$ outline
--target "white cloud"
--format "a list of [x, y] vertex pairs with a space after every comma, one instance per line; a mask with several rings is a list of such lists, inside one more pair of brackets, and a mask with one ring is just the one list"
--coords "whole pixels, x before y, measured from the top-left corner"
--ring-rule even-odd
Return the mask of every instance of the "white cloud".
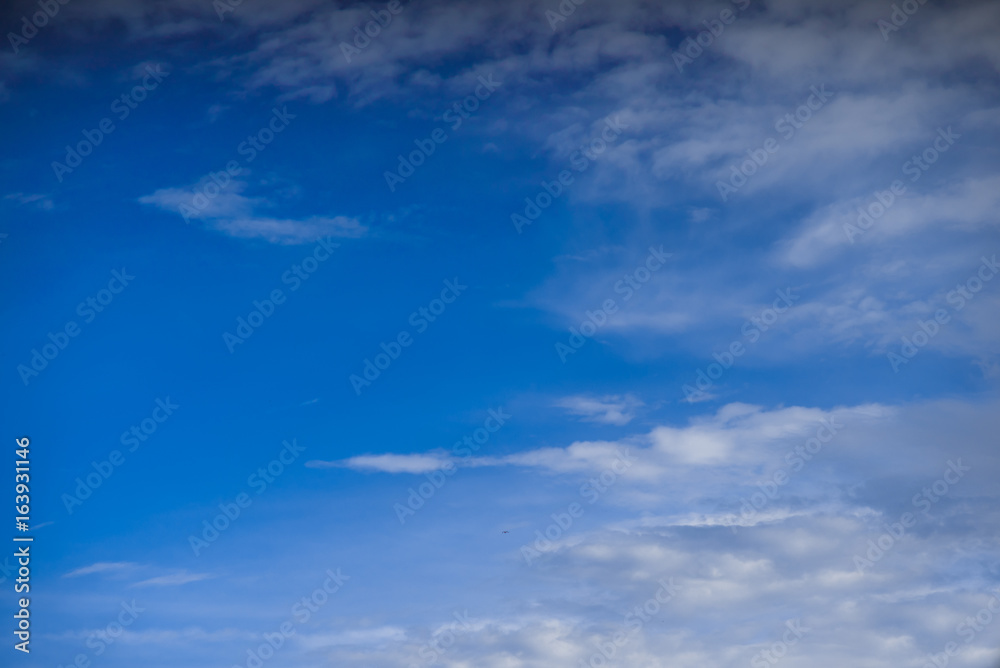
[[309, 243], [323, 237], [359, 238], [368, 230], [358, 219], [345, 216], [314, 216], [299, 220], [277, 218], [255, 215], [258, 209], [275, 206], [262, 197], [248, 197], [243, 194], [248, 185], [241, 181], [233, 181], [213, 197], [205, 197], [204, 186], [210, 181], [204, 180], [199, 184], [185, 188], [164, 188], [139, 198], [139, 202], [197, 220], [205, 221], [207, 226], [237, 238], [260, 238], [272, 243], [286, 245]]
[[[584, 517], [555, 537], [529, 569], [520, 552], [574, 497], [578, 480], [590, 478], [623, 442], [585, 442], [522, 453], [519, 465], [561, 476], [545, 488], [569, 490], [570, 498], [555, 496], [551, 506], [500, 495], [472, 473], [448, 493], [478, 488], [486, 497], [458, 496], [448, 513], [422, 515], [420, 531], [391, 537], [419, 549], [451, 531], [481, 530], [483, 521], [524, 513], [509, 541], [473, 553], [476, 583], [475, 596], [436, 551], [394, 562], [379, 551], [358, 555], [357, 580], [392, 563], [400, 570], [384, 597], [414, 593], [414, 607], [400, 612], [353, 601], [359, 614], [317, 617], [318, 627], [302, 628], [283, 651], [289, 662], [390, 667], [414, 663], [435, 638], [448, 641], [437, 662], [449, 668], [572, 665], [588, 659], [619, 632], [626, 634], [613, 659], [621, 665], [658, 665], [666, 655], [679, 667], [742, 666], [781, 638], [791, 618], [809, 630], [782, 663], [820, 668], [859, 665], [882, 668], [920, 663], [955, 637], [955, 625], [984, 607], [1000, 554], [994, 471], [1000, 463], [995, 446], [997, 403], [926, 402], [889, 409], [877, 406], [837, 408], [759, 406], [736, 402], [669, 428], [664, 450], [651, 430], [628, 444], [638, 461], [608, 495], [586, 508]], [[164, 643], [183, 638], [206, 651], [229, 639], [235, 657], [259, 643], [259, 630], [275, 628], [301, 594], [276, 585], [274, 597], [255, 591], [227, 605], [245, 607], [248, 599], [267, 617], [265, 622], [254, 617], [249, 631], [182, 632], [155, 629], [127, 639]], [[822, 419], [844, 426], [755, 516], [739, 517], [740, 503], [778, 468], [790, 469], [784, 454], [804, 445]], [[911, 497], [941, 477], [947, 461], [960, 458], [973, 468], [925, 516], [914, 508]], [[858, 572], [854, 560], [906, 510], [919, 514], [919, 521], [865, 572]], [[326, 563], [344, 539], [337, 535], [282, 558], [276, 566]], [[636, 630], [626, 615], [649, 602], [667, 577], [678, 585], [677, 598], [656, 608]], [[993, 659], [996, 651], [991, 630], [964, 647], [962, 659]], [[467, 610], [474, 623], [447, 636], [453, 610]], [[235, 571], [259, 578], [259, 562], [231, 564]], [[179, 588], [178, 610], [199, 598]], [[712, 448], [687, 447], [697, 438], [714, 439]], [[530, 490], [529, 470], [512, 473]], [[378, 464], [385, 470], [411, 470], [387, 460]], [[224, 608], [217, 603], [206, 613], [217, 617]], [[515, 466], [514, 456], [494, 463]], [[269, 536], [276, 525], [256, 528]], [[384, 526], [371, 529], [384, 539]], [[494, 480], [507, 488], [511, 479]]]
[[[54, 203], [50, 196], [46, 194], [29, 194], [18, 192], [5, 195], [5, 199], [15, 201], [21, 205], [33, 204], [35, 208], [48, 211], [54, 209]], [[2, 93], [2, 84], [0, 84], [0, 93]]]
[[[203, 219], [232, 218], [251, 215], [253, 209], [266, 203], [263, 198], [249, 198], [241, 194], [247, 187], [246, 182], [234, 181], [212, 198], [204, 197], [203, 187], [207, 181], [185, 188], [169, 188], [159, 189], [138, 199], [140, 203], [155, 206], [163, 210], [182, 215], [186, 214], [191, 219]], [[198, 199], [200, 206], [194, 206], [195, 197], [200, 195], [203, 199]]]
[[338, 461], [309, 461], [306, 465], [313, 468], [346, 468], [394, 473], [424, 473], [440, 469], [450, 463], [468, 467], [518, 466], [539, 469], [558, 474], [599, 472], [610, 467], [620, 459], [638, 458], [641, 464], [630, 471], [629, 477], [646, 481], [673, 479], [687, 467], [743, 467], [761, 464], [791, 444], [801, 444], [824, 424], [849, 424], [854, 429], [869, 422], [889, 419], [894, 413], [888, 407], [867, 405], [829, 410], [795, 407], [768, 409], [737, 402], [720, 408], [715, 415], [693, 419], [687, 426], [659, 426], [646, 433], [629, 436], [616, 441], [579, 441], [562, 448], [552, 447], [524, 451], [501, 457], [479, 457], [455, 458], [442, 453], [361, 455]]
[[643, 402], [633, 395], [628, 394], [624, 395], [606, 395], [602, 397], [589, 397], [581, 395], [576, 395], [560, 399], [555, 405], [565, 409], [574, 415], [581, 416], [584, 421], [595, 422], [622, 426], [628, 424], [635, 416], [636, 409], [644, 406]]
[[297, 642], [303, 649], [312, 650], [333, 647], [341, 645], [366, 645], [377, 646], [392, 642], [400, 642], [406, 639], [406, 632], [402, 628], [389, 626], [366, 629], [356, 629], [344, 632], [323, 634], [314, 633], [310, 634], [297, 634]]
[[140, 565], [132, 562], [98, 562], [88, 566], [82, 567], [69, 572], [63, 575], [63, 577], [77, 577], [97, 573], [118, 573], [131, 571], [140, 567]]
[[203, 580], [213, 577], [212, 575], [204, 573], [192, 573], [185, 571], [179, 571], [177, 572], [151, 578], [134, 583], [132, 587], [161, 586], [174, 586], [186, 584]]
[[[179, 643], [230, 643], [234, 641], [249, 643], [259, 639], [259, 632], [229, 628], [214, 630], [208, 630], [198, 627], [191, 627], [172, 629], [153, 628], [137, 629], [133, 627], [126, 627], [118, 640], [122, 642], [142, 646], [154, 644], [175, 645]], [[53, 634], [46, 634], [46, 638], [61, 639], [84, 640], [106, 631], [106, 627], [99, 629], [84, 629]]]
[[215, 228], [237, 238], [262, 238], [272, 243], [285, 244], [299, 244], [308, 243], [317, 239], [330, 236], [346, 238], [356, 238], [365, 234], [366, 228], [356, 219], [343, 216], [330, 217], [312, 217], [302, 220], [296, 220], [265, 218], [241, 218], [217, 221], [214, 225]]
[[379, 455], [361, 455], [338, 461], [310, 460], [305, 465], [311, 468], [349, 468], [357, 470], [393, 473], [424, 473], [438, 470], [447, 465], [449, 459], [443, 456], [419, 454], [383, 454]]
[[[64, 578], [72, 578], [95, 574], [103, 574], [121, 576], [141, 570], [149, 570], [146, 566], [133, 562], [98, 562], [90, 565], [75, 569], [63, 575]], [[179, 585], [211, 578], [211, 575], [202, 573], [191, 573], [185, 570], [180, 570], [171, 573], [146, 579], [133, 583], [131, 587], [160, 586], [166, 586]]]
[[[907, 192], [895, 199], [885, 213], [869, 224], [865, 219], [859, 227], [859, 208], [864, 209], [876, 201], [874, 193], [828, 206], [813, 214], [803, 222], [801, 231], [780, 243], [781, 259], [794, 267], [805, 267], [828, 263], [841, 258], [844, 252], [863, 252], [865, 245], [894, 243], [898, 237], [925, 233], [936, 237], [949, 229], [973, 231], [998, 225], [996, 212], [1000, 206], [1000, 175], [966, 179], [958, 183], [948, 183], [927, 193]], [[886, 191], [889, 185], [888, 181], [877, 190]], [[900, 179], [911, 189], [910, 179]]]

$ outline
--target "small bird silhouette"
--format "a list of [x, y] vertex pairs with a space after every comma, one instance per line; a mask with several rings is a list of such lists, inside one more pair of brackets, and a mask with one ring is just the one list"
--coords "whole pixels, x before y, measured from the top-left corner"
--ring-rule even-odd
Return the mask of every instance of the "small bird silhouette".
[[502, 533], [505, 534], [510, 533], [509, 531], [505, 530], [503, 530]]

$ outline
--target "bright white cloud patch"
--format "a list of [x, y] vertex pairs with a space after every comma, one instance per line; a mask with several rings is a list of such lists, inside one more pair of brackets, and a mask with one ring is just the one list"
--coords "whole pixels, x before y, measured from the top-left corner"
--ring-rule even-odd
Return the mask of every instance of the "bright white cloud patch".
[[423, 473], [437, 470], [444, 467], [448, 462], [448, 458], [430, 455], [410, 455], [382, 454], [380, 455], [361, 455], [337, 462], [328, 462], [316, 460], [309, 461], [306, 465], [313, 468], [322, 468], [343, 467], [364, 470], [391, 473]]
[[564, 409], [586, 421], [622, 426], [628, 424], [635, 416], [636, 409], [642, 407], [643, 403], [636, 397], [632, 395], [609, 395], [597, 398], [578, 395], [564, 398], [556, 402], [556, 405]]

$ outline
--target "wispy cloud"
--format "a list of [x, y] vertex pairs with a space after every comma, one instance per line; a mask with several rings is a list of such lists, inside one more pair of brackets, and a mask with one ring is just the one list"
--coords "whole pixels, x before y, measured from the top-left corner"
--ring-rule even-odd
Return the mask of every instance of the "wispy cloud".
[[356, 218], [344, 216], [313, 216], [302, 219], [279, 218], [257, 215], [257, 210], [265, 208], [276, 208], [276, 204], [263, 197], [249, 197], [243, 194], [248, 187], [246, 182], [234, 180], [223, 189], [212, 186], [211, 192], [218, 193], [211, 197], [204, 195], [210, 180], [206, 179], [198, 184], [184, 188], [162, 188], [139, 198], [140, 203], [181, 215], [186, 221], [197, 220], [204, 221], [207, 227], [237, 238], [253, 239], [258, 238], [276, 244], [284, 245], [305, 244], [324, 237], [358, 238], [366, 234], [367, 228]]
[[220, 220], [212, 226], [217, 229], [237, 238], [262, 238], [272, 243], [288, 245], [308, 243], [324, 237], [358, 238], [365, 233], [366, 227], [356, 219], [343, 216], [330, 217], [313, 217], [302, 220], [263, 218], [243, 218]]
[[225, 189], [218, 189], [214, 196], [208, 197], [203, 194], [205, 188], [211, 181], [207, 178], [194, 185], [182, 188], [165, 188], [159, 189], [150, 194], [137, 198], [140, 203], [155, 206], [163, 210], [184, 216], [188, 219], [208, 219], [231, 218], [251, 215], [255, 207], [266, 205], [266, 200], [260, 197], [251, 198], [242, 194], [247, 188], [246, 182], [235, 180], [229, 183]]
[[17, 202], [20, 205], [32, 205], [38, 209], [48, 211], [54, 209], [54, 203], [50, 196], [46, 194], [29, 194], [18, 192], [5, 195], [5, 199]]
[[299, 636], [299, 642], [306, 650], [313, 650], [342, 645], [364, 645], [373, 646], [384, 645], [388, 643], [396, 643], [406, 640], [407, 635], [404, 629], [391, 626], [385, 626], [376, 628], [351, 630], [339, 633], [316, 634], [303, 634]]
[[636, 409], [641, 408], [645, 404], [631, 393], [624, 395], [607, 395], [600, 397], [591, 397], [580, 395], [566, 397], [557, 401], [555, 405], [568, 411], [574, 415], [580, 416], [584, 421], [601, 423], [622, 426], [628, 424], [635, 416]]
[[[99, 562], [76, 569], [63, 575], [66, 579], [96, 574], [101, 574], [122, 576], [134, 573], [141, 570], [151, 571], [151, 567], [132, 562]], [[204, 573], [192, 573], [185, 570], [180, 570], [156, 576], [133, 583], [131, 587], [162, 586], [175, 586], [207, 579], [214, 576]]]
[[87, 566], [79, 568], [63, 575], [63, 577], [76, 577], [98, 573], [119, 573], [131, 571], [141, 567], [139, 564], [131, 562], [98, 562]]
[[338, 461], [310, 460], [305, 465], [310, 468], [347, 468], [365, 471], [374, 471], [390, 473], [409, 473], [416, 474], [429, 472], [441, 469], [450, 461], [449, 457], [426, 454], [382, 454], [380, 455], [361, 455]]
[[204, 573], [192, 573], [185, 571], [180, 571], [173, 573], [151, 578], [132, 584], [133, 587], [159, 586], [176, 586], [208, 579], [214, 576]]
[[449, 464], [465, 467], [487, 467], [516, 466], [539, 469], [559, 474], [599, 471], [612, 465], [625, 450], [642, 459], [643, 466], [630, 473], [632, 477], [649, 481], [667, 479], [688, 468], [714, 467], [737, 468], [760, 464], [781, 444], [802, 440], [826, 418], [857, 424], [887, 419], [893, 415], [892, 409], [878, 405], [864, 405], [827, 411], [815, 408], [791, 407], [770, 409], [743, 403], [731, 403], [722, 407], [713, 415], [698, 417], [685, 426], [660, 425], [648, 431], [609, 441], [576, 441], [565, 447], [549, 447], [524, 451], [500, 457], [452, 457], [443, 452], [408, 454], [361, 455], [337, 461], [310, 461], [305, 465], [312, 468], [347, 468], [364, 471], [417, 474], [438, 470]]

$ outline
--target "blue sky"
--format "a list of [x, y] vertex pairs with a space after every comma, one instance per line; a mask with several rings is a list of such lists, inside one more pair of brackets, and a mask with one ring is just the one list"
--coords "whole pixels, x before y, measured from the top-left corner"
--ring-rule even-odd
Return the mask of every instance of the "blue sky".
[[[0, 98], [6, 149], [0, 162], [0, 271], [9, 288], [1, 303], [6, 439], [32, 439], [32, 654], [5, 647], [5, 666], [373, 666], [922, 666], [952, 646], [949, 666], [996, 666], [1000, 575], [997, 504], [998, 326], [998, 86], [1000, 9], [993, 3], [765, 2], [334, 3], [70, 2], [32, 31], [38, 2], [4, 8]], [[14, 610], [12, 559], [0, 561], [4, 608]]]

